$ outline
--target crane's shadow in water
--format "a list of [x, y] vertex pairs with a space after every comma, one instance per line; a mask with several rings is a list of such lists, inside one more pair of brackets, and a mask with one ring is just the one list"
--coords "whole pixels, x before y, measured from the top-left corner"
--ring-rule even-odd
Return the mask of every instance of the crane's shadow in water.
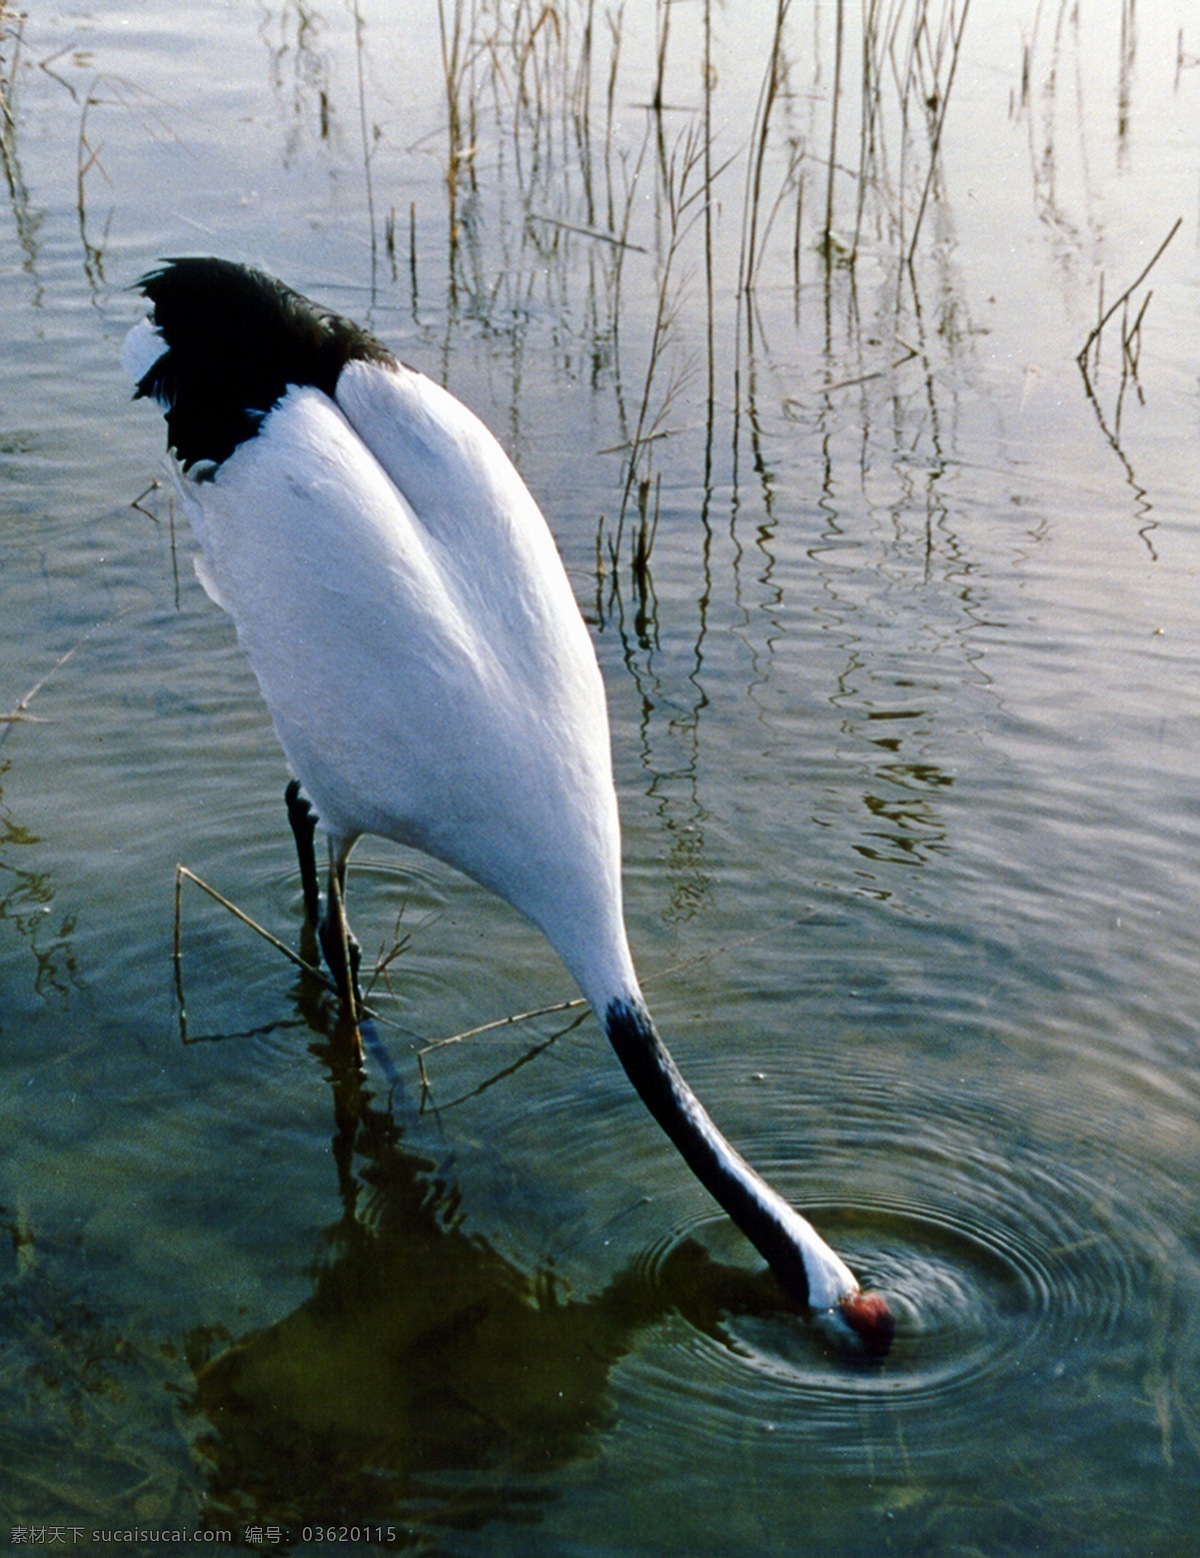
[[203, 1328], [189, 1337], [188, 1356], [195, 1382], [189, 1406], [202, 1423], [194, 1442], [204, 1468], [207, 1517], [298, 1527], [317, 1521], [392, 1521], [406, 1540], [419, 1543], [439, 1528], [472, 1529], [496, 1519], [537, 1521], [556, 1492], [547, 1475], [596, 1453], [603, 1430], [614, 1421], [610, 1374], [645, 1329], [675, 1313], [714, 1336], [728, 1314], [778, 1315], [786, 1304], [770, 1276], [718, 1263], [695, 1241], [680, 1242], [658, 1263], [634, 1262], [591, 1297], [574, 1297], [550, 1269], [523, 1270], [467, 1226], [460, 1189], [427, 1154], [406, 1146], [395, 1100], [382, 1104], [370, 1093], [341, 1036], [313, 1048], [327, 1065], [335, 1118], [333, 1148], [342, 1212], [326, 1230], [310, 1297], [276, 1323], [235, 1338]]

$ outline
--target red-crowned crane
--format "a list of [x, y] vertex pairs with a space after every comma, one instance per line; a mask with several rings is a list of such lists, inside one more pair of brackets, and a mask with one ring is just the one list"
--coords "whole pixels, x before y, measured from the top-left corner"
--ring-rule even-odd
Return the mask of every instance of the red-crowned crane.
[[364, 330], [261, 273], [214, 257], [166, 260], [139, 283], [152, 311], [127, 337], [123, 357], [137, 390], [163, 407], [182, 500], [201, 547], [196, 566], [206, 592], [232, 617], [294, 777], [287, 796], [310, 918], [318, 919], [319, 897], [312, 834], [315, 821], [329, 840], [329, 889], [320, 940], [347, 1007], [355, 1012], [355, 973], [343, 906], [347, 859], [361, 834], [378, 834], [448, 862], [522, 911], [547, 937], [586, 996], [636, 1090], [700, 1181], [761, 1253], [787, 1293], [878, 1356], [890, 1346], [894, 1321], [883, 1297], [863, 1291], [845, 1263], [725, 1140], [682, 1077], [650, 1018], [632, 962], [623, 917], [619, 824], [604, 690], [595, 655], [547, 523], [510, 461], [480, 421], [448, 392], [402, 362]]

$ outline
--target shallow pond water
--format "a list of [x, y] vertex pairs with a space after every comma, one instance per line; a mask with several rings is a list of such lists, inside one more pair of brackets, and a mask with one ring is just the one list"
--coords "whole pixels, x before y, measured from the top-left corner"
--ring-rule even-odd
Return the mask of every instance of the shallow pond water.
[[[1200, 29], [1184, 2], [875, 7], [868, 47], [848, 15], [838, 76], [835, 5], [446, 4], [326, 7], [132, 2], [3, 15], [0, 462], [0, 1195], [0, 1520], [34, 1540], [180, 1531], [300, 1552], [394, 1546], [457, 1554], [1180, 1553], [1200, 1524], [1200, 1069], [1197, 985], [1200, 486]], [[900, 1330], [882, 1366], [845, 1358], [794, 1317], [642, 1110], [590, 1016], [555, 1011], [426, 1053], [429, 1042], [573, 996], [563, 969], [517, 915], [441, 866], [365, 840], [351, 868], [351, 907], [381, 1012], [364, 1085], [343, 1068], [330, 998], [252, 930], [184, 880], [175, 978], [177, 861], [292, 948], [302, 946], [300, 887], [280, 799], [287, 772], [230, 627], [202, 593], [163, 472], [161, 419], [130, 401], [117, 353], [141, 306], [131, 284], [162, 254], [215, 252], [262, 265], [371, 328], [479, 411], [511, 453], [549, 518], [595, 641], [610, 696], [632, 942], [657, 1019], [685, 1072], [732, 1139], [895, 1304]]]

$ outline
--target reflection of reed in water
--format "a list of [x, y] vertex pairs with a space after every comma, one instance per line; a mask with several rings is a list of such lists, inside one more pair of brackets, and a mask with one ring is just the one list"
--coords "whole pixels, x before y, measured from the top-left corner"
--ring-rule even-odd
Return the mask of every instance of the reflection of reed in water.
[[347, 1077], [333, 1083], [339, 1127], [334, 1144], [344, 1216], [327, 1230], [311, 1297], [277, 1323], [215, 1349], [211, 1332], [196, 1332], [188, 1347], [196, 1381], [191, 1407], [207, 1421], [197, 1445], [207, 1469], [209, 1514], [301, 1524], [314, 1518], [398, 1518], [411, 1523], [472, 1527], [493, 1518], [534, 1518], [547, 1494], [532, 1478], [595, 1454], [599, 1431], [612, 1422], [609, 1375], [645, 1328], [676, 1311], [709, 1334], [719, 1334], [723, 1313], [769, 1316], [784, 1304], [771, 1277], [716, 1263], [694, 1242], [681, 1243], [651, 1271], [631, 1265], [592, 1298], [572, 1297], [549, 1267], [527, 1274], [469, 1229], [458, 1187], [429, 1158], [404, 1147], [402, 1130], [390, 1110], [377, 1107]]
[[[78, 981], [78, 966], [74, 948], [75, 914], [65, 913], [55, 931], [47, 921], [56, 892], [53, 876], [46, 872], [27, 869], [15, 863], [19, 857], [13, 851], [39, 844], [40, 838], [14, 821], [6, 808], [0, 783], [0, 921], [11, 921], [28, 941], [37, 965], [34, 988], [39, 996], [67, 993]], [[0, 748], [5, 744], [15, 729], [28, 723], [41, 724], [41, 717], [30, 712], [30, 707], [57, 672], [70, 663], [96, 630], [94, 626], [48, 668], [42, 676], [17, 700], [10, 711], [0, 714]], [[11, 759], [0, 760], [0, 781], [11, 768]]]
[[[19, 851], [33, 848], [41, 839], [14, 821], [5, 804], [0, 783], [0, 923], [8, 921], [27, 942], [35, 960], [34, 989], [38, 996], [63, 995], [77, 985], [79, 972], [74, 946], [75, 914], [64, 912], [55, 927], [50, 914], [58, 890], [53, 876], [47, 871], [32, 869], [22, 863]], [[0, 760], [0, 782], [4, 779], [12, 762]], [[12, 727], [0, 717], [0, 738]]]

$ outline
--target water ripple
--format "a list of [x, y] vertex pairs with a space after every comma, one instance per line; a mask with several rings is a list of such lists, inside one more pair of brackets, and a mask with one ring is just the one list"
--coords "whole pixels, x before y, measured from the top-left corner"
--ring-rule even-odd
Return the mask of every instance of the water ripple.
[[699, 1243], [710, 1257], [709, 1278], [724, 1293], [715, 1322], [705, 1319], [702, 1303], [681, 1305], [685, 1323], [671, 1332], [667, 1357], [651, 1366], [664, 1393], [661, 1407], [664, 1423], [677, 1412], [681, 1378], [703, 1403], [712, 1430], [740, 1443], [748, 1419], [806, 1444], [853, 1425], [857, 1448], [866, 1434], [876, 1455], [893, 1446], [909, 1464], [925, 1441], [905, 1434], [904, 1425], [937, 1421], [939, 1452], [958, 1434], [975, 1437], [991, 1431], [991, 1414], [979, 1414], [980, 1400], [1000, 1400], [1061, 1376], [1080, 1342], [1090, 1351], [1138, 1312], [1144, 1280], [1134, 1213], [1099, 1203], [1098, 1186], [1043, 1164], [992, 1161], [973, 1198], [898, 1197], [868, 1204], [829, 1200], [803, 1208], [868, 1285], [886, 1293], [898, 1320], [895, 1344], [882, 1365], [838, 1354], [818, 1330], [762, 1300], [763, 1289], [747, 1300], [725, 1283], [743, 1258], [735, 1231], [721, 1216], [707, 1213], [678, 1225], [642, 1254], [646, 1282], [677, 1287], [679, 1254]]

